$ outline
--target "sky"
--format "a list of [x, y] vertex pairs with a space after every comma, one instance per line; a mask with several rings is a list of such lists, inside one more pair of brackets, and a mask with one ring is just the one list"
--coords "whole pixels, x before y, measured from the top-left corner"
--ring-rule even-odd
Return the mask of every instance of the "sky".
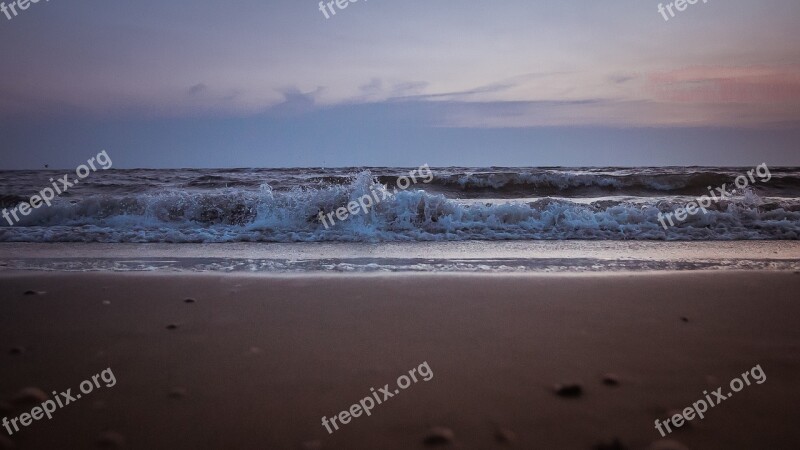
[[631, 166], [654, 165], [800, 165], [800, 3], [796, 0], [701, 0], [665, 20], [655, 0], [506, 0], [502, 2], [468, 2], [452, 0], [363, 0], [323, 13], [317, 0], [243, 0], [232, 3], [204, 0], [78, 2], [74, 0], [41, 0], [12, 17], [0, 16], [0, 169], [72, 168], [104, 149], [118, 168], [223, 167], [441, 166]]

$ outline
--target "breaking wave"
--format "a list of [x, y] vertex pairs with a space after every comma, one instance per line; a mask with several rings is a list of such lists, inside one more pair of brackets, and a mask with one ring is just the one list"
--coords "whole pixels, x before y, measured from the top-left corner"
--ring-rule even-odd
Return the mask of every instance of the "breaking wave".
[[[96, 193], [73, 199], [59, 198], [53, 206], [38, 208], [16, 225], [0, 224], [0, 242], [204, 242], [292, 242], [345, 241], [352, 242], [551, 239], [672, 240], [792, 239], [800, 238], [800, 200], [770, 197], [751, 189], [731, 199], [712, 205], [707, 214], [691, 215], [685, 222], [665, 230], [658, 221], [658, 214], [684, 206], [689, 199], [676, 196], [634, 197], [631, 189], [704, 194], [706, 186], [732, 182], [727, 174], [666, 175], [648, 178], [643, 175], [540, 174], [495, 172], [490, 174], [438, 174], [431, 184], [418, 184], [373, 206], [366, 214], [358, 214], [327, 229], [317, 218], [320, 212], [331, 212], [372, 191], [383, 192], [385, 183], [393, 183], [393, 176], [365, 170], [345, 178], [334, 177], [337, 182], [323, 182], [317, 177], [314, 182], [278, 190], [267, 184], [247, 190], [222, 178], [205, 176], [194, 181], [193, 186], [215, 185], [213, 190], [177, 188], [107, 193]], [[540, 198], [532, 200], [497, 198], [470, 201], [448, 195], [447, 188], [463, 190], [495, 190], [532, 189]], [[605, 189], [625, 196], [585, 201], [568, 198], [582, 189]], [[777, 188], [797, 181], [788, 177], [773, 179]]]

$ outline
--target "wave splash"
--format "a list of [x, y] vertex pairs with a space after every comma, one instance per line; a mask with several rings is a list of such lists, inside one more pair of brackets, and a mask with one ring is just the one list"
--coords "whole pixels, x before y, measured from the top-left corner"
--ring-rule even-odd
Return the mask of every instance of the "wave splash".
[[[658, 213], [671, 211], [686, 204], [686, 200], [674, 198], [598, 199], [589, 203], [549, 197], [532, 200], [489, 199], [470, 201], [451, 198], [440, 192], [428, 192], [417, 187], [435, 190], [436, 186], [417, 186], [401, 191], [373, 207], [365, 214], [354, 216], [327, 229], [317, 219], [319, 212], [335, 210], [371, 191], [384, 191], [386, 178], [365, 170], [350, 178], [350, 182], [323, 184], [318, 187], [295, 186], [287, 190], [275, 190], [268, 184], [262, 184], [259, 189], [226, 188], [207, 191], [180, 189], [120, 194], [98, 194], [75, 200], [63, 199], [48, 208], [40, 208], [14, 226], [0, 225], [0, 242], [129, 242], [133, 243], [164, 242], [313, 242], [336, 241], [355, 242], [552, 239], [661, 240], [795, 239], [800, 238], [800, 204], [796, 200], [762, 197], [752, 190], [712, 206], [707, 213], [692, 216], [680, 225], [664, 230], [658, 222]], [[455, 180], [465, 186], [476, 185], [475, 179], [462, 174], [463, 183], [456, 178], [438, 180], [439, 185]], [[495, 183], [491, 178], [479, 177], [480, 183]]]

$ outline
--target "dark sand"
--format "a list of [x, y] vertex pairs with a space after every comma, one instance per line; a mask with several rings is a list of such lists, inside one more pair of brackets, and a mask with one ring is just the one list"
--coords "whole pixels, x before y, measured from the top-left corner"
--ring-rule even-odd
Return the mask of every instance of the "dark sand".
[[[3, 274], [0, 278], [0, 401], [29, 386], [60, 392], [111, 366], [118, 385], [97, 390], [21, 431], [10, 439], [21, 449], [94, 448], [97, 437], [107, 429], [120, 434], [133, 449], [281, 449], [312, 448], [335, 449], [427, 449], [423, 441], [432, 426], [448, 427], [456, 437], [450, 448], [473, 449], [508, 448], [494, 438], [498, 427], [516, 437], [515, 449], [592, 449], [597, 443], [617, 438], [629, 449], [643, 449], [660, 438], [653, 421], [702, 398], [702, 390], [714, 390], [759, 363], [768, 377], [765, 384], [749, 386], [669, 437], [693, 449], [800, 449], [800, 275], [789, 272], [686, 272], [682, 273], [595, 275], [471, 275], [303, 276], [75, 274]], [[333, 416], [369, 394], [426, 361], [435, 375], [430, 382], [421, 381], [329, 436], [321, 424], [321, 416]], [[575, 399], [556, 396], [553, 385], [578, 382], [584, 395]], [[615, 373], [619, 386], [603, 384], [605, 373]], [[29, 290], [47, 292], [39, 295], [22, 295]]]

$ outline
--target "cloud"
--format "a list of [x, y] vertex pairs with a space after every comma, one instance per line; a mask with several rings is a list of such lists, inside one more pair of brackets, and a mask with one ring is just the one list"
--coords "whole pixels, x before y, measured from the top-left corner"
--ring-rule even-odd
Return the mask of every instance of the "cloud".
[[613, 74], [608, 77], [608, 78], [612, 83], [617, 84], [622, 84], [632, 80], [638, 79], [636, 75]]
[[491, 129], [590, 126], [625, 128], [710, 127], [766, 128], [797, 128], [800, 122], [796, 107], [772, 104], [755, 106], [747, 104], [725, 104], [697, 105], [686, 103], [672, 103], [641, 99], [586, 99], [570, 101], [512, 101], [478, 102], [451, 101], [441, 102], [415, 102], [426, 114], [426, 123], [435, 127]]
[[303, 93], [297, 87], [292, 87], [279, 91], [284, 97], [283, 101], [269, 108], [267, 112], [272, 115], [285, 116], [294, 116], [308, 113], [317, 109], [317, 104], [316, 97], [325, 89], [319, 86], [315, 91]]
[[366, 95], [376, 94], [381, 92], [383, 83], [381, 79], [377, 78], [373, 78], [370, 82], [366, 84], [359, 87], [359, 90]]
[[701, 104], [706, 103], [739, 103], [758, 104], [791, 103], [800, 106], [800, 67], [796, 66], [785, 67], [755, 66], [724, 67], [714, 66], [693, 66], [669, 71], [655, 72], [648, 75], [648, 90], [658, 100], [672, 102]]
[[201, 93], [207, 90], [208, 88], [205, 84], [201, 83], [199, 83], [189, 87], [188, 91], [191, 96], [196, 95]]
[[422, 91], [428, 87], [430, 83], [422, 81], [417, 81], [415, 82], [405, 82], [394, 85], [390, 94], [391, 97], [398, 97], [418, 95]]

